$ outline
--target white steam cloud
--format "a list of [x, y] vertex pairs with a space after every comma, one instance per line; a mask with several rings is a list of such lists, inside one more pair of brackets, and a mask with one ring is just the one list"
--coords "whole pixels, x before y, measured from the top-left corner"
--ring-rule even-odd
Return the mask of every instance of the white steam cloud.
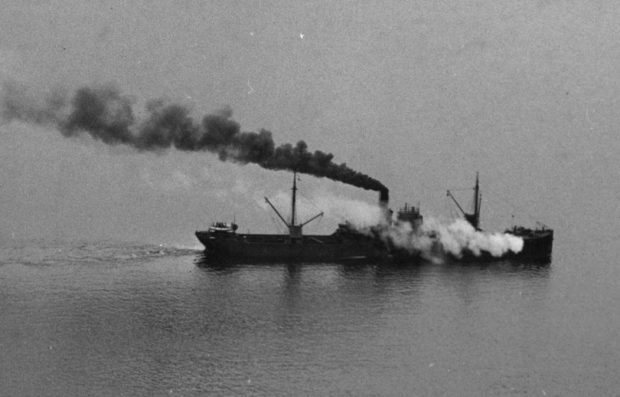
[[499, 257], [510, 252], [519, 253], [523, 248], [523, 239], [508, 233], [491, 233], [479, 231], [464, 219], [458, 219], [448, 224], [434, 218], [426, 218], [423, 223], [416, 231], [410, 222], [394, 222], [389, 225], [382, 225], [375, 229], [383, 240], [390, 246], [407, 252], [412, 255], [417, 255], [429, 260], [441, 260], [447, 255], [459, 258], [466, 254], [477, 256], [484, 254]]
[[422, 227], [423, 231], [435, 233], [445, 251], [457, 257], [461, 257], [465, 252], [469, 252], [476, 256], [480, 256], [482, 252], [487, 252], [495, 257], [499, 257], [509, 252], [517, 253], [521, 251], [524, 243], [522, 238], [513, 235], [508, 233], [491, 233], [478, 231], [469, 223], [463, 219], [458, 219], [446, 226], [434, 218], [425, 221]]
[[337, 196], [330, 194], [323, 194], [313, 200], [315, 204], [325, 212], [326, 217], [342, 221], [346, 220], [355, 227], [360, 228], [368, 227], [379, 224], [382, 219], [382, 209], [377, 205], [358, 200], [349, 199], [341, 196]]
[[[297, 210], [297, 218], [300, 223], [320, 212], [324, 212], [325, 217], [341, 222], [347, 221], [351, 225], [360, 230], [379, 224], [382, 219], [382, 210], [378, 205], [334, 195], [334, 194], [323, 192], [315, 195], [309, 200], [313, 205], [306, 205], [302, 202], [298, 201]], [[282, 214], [287, 218], [291, 216], [289, 213], [291, 202], [291, 196], [288, 192], [280, 191], [268, 199], [279, 209], [283, 210]], [[257, 203], [261, 208], [271, 211], [262, 197], [259, 200], [257, 196]]]

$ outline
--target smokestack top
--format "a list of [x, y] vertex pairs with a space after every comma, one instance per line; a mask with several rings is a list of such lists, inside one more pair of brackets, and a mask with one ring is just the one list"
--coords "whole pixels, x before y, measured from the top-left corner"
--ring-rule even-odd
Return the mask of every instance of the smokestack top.
[[379, 190], [380, 194], [380, 198], [379, 199], [380, 203], [385, 203], [387, 206], [387, 204], [389, 201], [389, 191], [387, 188], [383, 187], [383, 188]]
[[382, 222], [386, 224], [390, 223], [391, 216], [391, 212], [388, 207], [389, 203], [389, 190], [385, 187], [379, 190], [379, 206], [381, 210], [383, 218]]

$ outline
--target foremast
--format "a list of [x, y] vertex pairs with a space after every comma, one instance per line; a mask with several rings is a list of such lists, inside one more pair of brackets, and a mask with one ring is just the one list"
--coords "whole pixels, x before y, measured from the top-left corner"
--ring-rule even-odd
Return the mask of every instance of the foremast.
[[289, 237], [294, 240], [302, 238], [302, 232], [303, 226], [320, 217], [324, 215], [323, 211], [312, 217], [306, 221], [297, 225], [296, 220], [296, 197], [297, 189], [296, 182], [297, 180], [296, 171], [294, 171], [293, 185], [292, 189], [291, 206], [291, 220], [289, 224], [285, 219], [270, 201], [266, 196], [265, 201], [267, 202], [277, 215], [280, 219], [287, 227], [289, 231]]

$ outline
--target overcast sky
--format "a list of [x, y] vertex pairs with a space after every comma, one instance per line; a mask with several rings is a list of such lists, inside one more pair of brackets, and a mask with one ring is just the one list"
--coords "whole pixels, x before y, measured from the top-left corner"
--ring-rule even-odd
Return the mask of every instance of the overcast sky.
[[[41, 94], [60, 87], [70, 92], [82, 86], [113, 83], [135, 100], [137, 114], [146, 101], [162, 97], [191, 106], [196, 117], [229, 105], [244, 131], [271, 130], [277, 144], [305, 140], [310, 148], [332, 152], [336, 160], [378, 179], [391, 189], [392, 207], [420, 202], [424, 213], [437, 215], [446, 211], [445, 188], [472, 186], [476, 171], [480, 171], [485, 201], [483, 222], [509, 223], [508, 212], [521, 211], [553, 225], [570, 229], [571, 223], [589, 218], [590, 228], [618, 223], [620, 124], [620, 3], [610, 0], [346, 1], [71, 1], [4, 1], [0, 13], [0, 79], [20, 82]], [[2, 238], [20, 237], [107, 238], [194, 245], [193, 231], [207, 226], [212, 221], [236, 218], [242, 230], [275, 232], [270, 212], [261, 204], [263, 196], [272, 196], [290, 189], [291, 174], [222, 162], [208, 153], [139, 154], [127, 148], [112, 147], [84, 138], [70, 139], [49, 128], [12, 121], [0, 126], [0, 175]], [[373, 203], [378, 194], [307, 176], [300, 183], [309, 199], [328, 194]], [[339, 219], [325, 219], [313, 230], [329, 232]], [[491, 203], [503, 200], [512, 205], [508, 211]], [[577, 211], [583, 218], [570, 218]]]

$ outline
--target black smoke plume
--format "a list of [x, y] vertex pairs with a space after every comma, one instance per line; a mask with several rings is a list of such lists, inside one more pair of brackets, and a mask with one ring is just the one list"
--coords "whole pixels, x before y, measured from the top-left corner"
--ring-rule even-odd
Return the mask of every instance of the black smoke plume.
[[348, 167], [345, 163], [337, 164], [333, 162], [333, 154], [320, 151], [309, 151], [305, 142], [300, 140], [296, 145], [284, 144], [276, 147], [271, 132], [263, 129], [257, 132], [243, 132], [238, 123], [232, 119], [232, 111], [228, 109], [204, 116], [200, 123], [191, 118], [189, 108], [161, 100], [150, 101], [146, 107], [146, 117], [140, 121], [135, 117], [131, 98], [125, 96], [114, 86], [83, 87], [77, 90], [70, 100], [64, 93], [55, 92], [46, 98], [29, 97], [26, 89], [14, 83], [4, 83], [1, 114], [6, 121], [17, 120], [44, 125], [52, 125], [64, 135], [70, 137], [86, 134], [109, 145], [127, 145], [139, 151], [160, 151], [171, 147], [184, 151], [206, 151], [217, 154], [222, 161], [230, 161], [242, 164], [252, 163], [271, 170], [288, 170], [331, 179], [362, 188], [381, 192], [387, 198], [387, 188], [379, 181]]

